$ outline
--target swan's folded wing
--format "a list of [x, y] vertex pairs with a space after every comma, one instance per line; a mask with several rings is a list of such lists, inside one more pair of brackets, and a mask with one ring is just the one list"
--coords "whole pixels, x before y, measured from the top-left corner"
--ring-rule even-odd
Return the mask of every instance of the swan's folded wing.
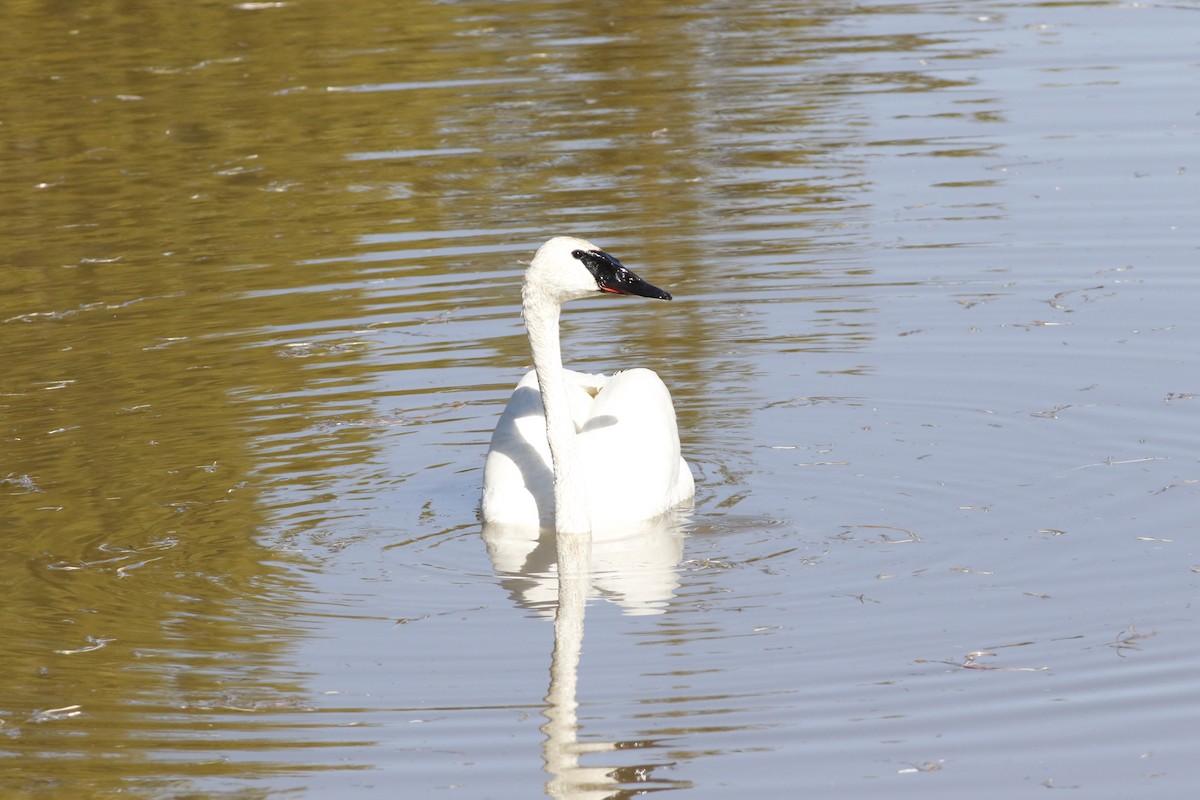
[[[494, 430], [484, 468], [482, 515], [486, 521], [535, 526], [552, 524], [554, 511], [553, 472], [546, 432], [544, 412], [535, 372], [531, 370], [525, 374], [514, 390]], [[588, 420], [594, 397], [607, 382], [608, 376], [563, 371], [576, 430], [581, 430]]]
[[582, 463], [586, 465], [593, 519], [598, 523], [649, 519], [662, 513], [692, 496], [695, 490], [692, 475], [681, 457], [676, 417], [669, 390], [655, 373], [646, 369], [631, 369], [611, 377], [596, 397], [579, 439]]

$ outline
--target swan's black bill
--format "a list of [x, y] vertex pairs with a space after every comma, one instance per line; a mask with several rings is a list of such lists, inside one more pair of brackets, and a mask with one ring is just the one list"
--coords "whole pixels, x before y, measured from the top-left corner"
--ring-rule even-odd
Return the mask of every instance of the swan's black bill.
[[576, 250], [571, 254], [583, 263], [594, 277], [600, 291], [609, 293], [640, 296], [654, 299], [671, 300], [672, 294], [648, 283], [623, 265], [613, 256], [601, 250]]

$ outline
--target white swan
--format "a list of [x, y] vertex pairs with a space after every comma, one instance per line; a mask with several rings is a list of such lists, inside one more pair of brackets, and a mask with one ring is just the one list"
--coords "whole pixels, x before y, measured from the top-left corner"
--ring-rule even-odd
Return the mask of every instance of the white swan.
[[558, 533], [590, 533], [656, 517], [694, 496], [694, 478], [681, 456], [676, 419], [669, 391], [654, 371], [634, 368], [611, 376], [585, 374], [563, 369], [560, 346], [559, 319], [563, 302], [600, 293], [623, 294], [670, 300], [672, 295], [645, 282], [610, 255], [583, 239], [556, 236], [539, 248], [527, 270], [522, 291], [522, 308], [535, 368], [520, 380], [494, 431], [484, 469], [482, 512], [485, 523], [524, 526], [554, 527]]

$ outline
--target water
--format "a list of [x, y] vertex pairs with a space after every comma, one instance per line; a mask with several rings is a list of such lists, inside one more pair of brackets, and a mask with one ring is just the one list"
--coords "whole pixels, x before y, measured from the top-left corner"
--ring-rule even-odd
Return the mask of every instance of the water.
[[[0, 12], [2, 198], [0, 473], [6, 667], [0, 687], [0, 785], [10, 797], [616, 797], [661, 790], [685, 796], [1021, 797], [1075, 786], [1090, 798], [1187, 795], [1200, 777], [1189, 744], [1198, 706], [1188, 666], [1197, 660], [1197, 359], [1195, 38], [1191, 4], [868, 3], [844, 10], [802, 3], [593, 5], [550, 3], [132, 5], [108, 12], [13, 5]], [[623, 542], [595, 543], [588, 580], [569, 579], [559, 620], [554, 544], [482, 536], [476, 513], [483, 455], [495, 419], [529, 359], [516, 307], [522, 263], [546, 236], [567, 232], [591, 237], [678, 299], [670, 305], [608, 298], [580, 302], [565, 315], [567, 360], [583, 371], [648, 365], [671, 386], [699, 493], [691, 514]]]

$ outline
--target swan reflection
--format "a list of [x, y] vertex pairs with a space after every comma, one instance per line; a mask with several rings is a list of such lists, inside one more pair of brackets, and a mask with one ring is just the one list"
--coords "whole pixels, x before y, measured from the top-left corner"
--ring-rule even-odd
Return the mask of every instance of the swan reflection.
[[[592, 536], [588, 564], [589, 596], [601, 597], [620, 606], [626, 614], [654, 614], [663, 612], [678, 587], [678, 567], [683, 555], [684, 529], [690, 511], [676, 510], [656, 519], [627, 525], [616, 532]], [[512, 599], [520, 607], [534, 610], [547, 617], [553, 614], [559, 594], [556, 540], [553, 531], [485, 523], [483, 536], [492, 565]]]
[[652, 741], [579, 741], [577, 689], [587, 600], [599, 596], [616, 604], [628, 615], [662, 614], [678, 587], [677, 568], [682, 558], [686, 512], [677, 511], [656, 520], [629, 526], [618, 535], [600, 536], [533, 530], [486, 524], [482, 534], [494, 567], [516, 605], [553, 617], [554, 641], [544, 710], [542, 758], [549, 778], [545, 786], [547, 796], [556, 800], [596, 800], [615, 796], [631, 781], [646, 782], [660, 764], [630, 766], [581, 766], [581, 755], [645, 747]]

